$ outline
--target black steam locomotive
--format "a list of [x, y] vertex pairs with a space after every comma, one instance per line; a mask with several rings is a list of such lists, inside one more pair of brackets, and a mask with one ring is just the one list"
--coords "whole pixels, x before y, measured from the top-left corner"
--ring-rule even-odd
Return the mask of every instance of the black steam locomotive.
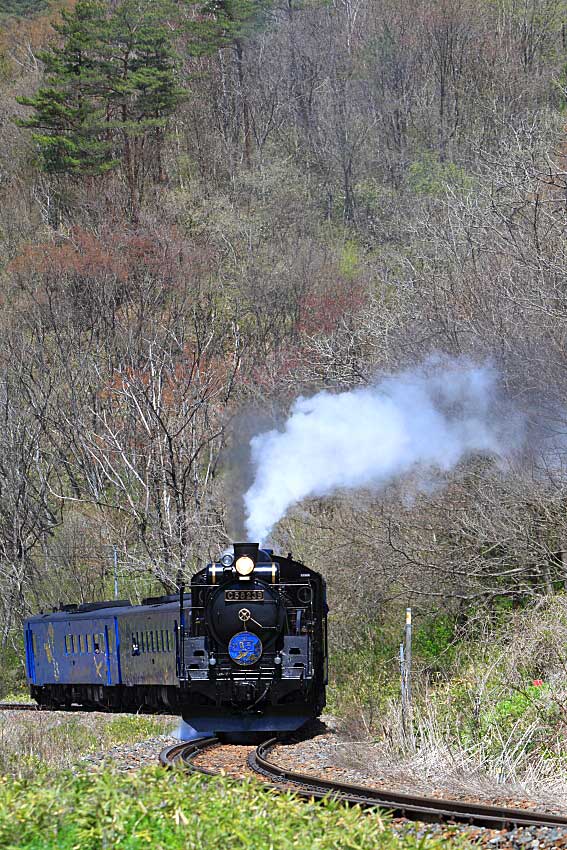
[[179, 594], [145, 599], [141, 606], [132, 606], [127, 600], [64, 606], [59, 610], [31, 617], [25, 623], [26, 666], [31, 695], [42, 706], [63, 709], [75, 705], [90, 709], [129, 712], [178, 713], [200, 733], [293, 731], [320, 713], [325, 704], [327, 656], [326, 595], [324, 578], [290, 557], [284, 557], [250, 543], [241, 543], [192, 577], [190, 592], [181, 587]]

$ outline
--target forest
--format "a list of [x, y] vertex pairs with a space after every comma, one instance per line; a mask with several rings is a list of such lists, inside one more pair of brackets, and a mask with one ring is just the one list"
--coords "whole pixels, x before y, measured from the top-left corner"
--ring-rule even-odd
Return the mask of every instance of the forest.
[[[566, 5], [564, 0], [407, 0], [203, 0], [9, 0], [0, 6], [0, 639], [4, 653], [3, 691], [21, 678], [21, 620], [33, 610], [112, 596], [115, 556], [121, 594], [137, 600], [150, 591], [174, 588], [179, 569], [187, 577], [242, 533], [242, 496], [248, 482], [247, 449], [251, 435], [281, 422], [296, 396], [355, 388], [439, 354], [493, 365], [509, 398], [526, 414], [530, 448], [503, 470], [485, 457], [468, 459], [428, 492], [416, 492], [410, 476], [381, 491], [344, 492], [302, 503], [277, 525], [273, 541], [328, 577], [336, 652], [359, 640], [362, 654], [382, 642], [395, 647], [399, 608], [411, 605], [421, 625], [422, 674], [447, 675], [459, 637], [517, 625], [526, 613], [558, 604], [567, 579], [567, 288]], [[355, 702], [360, 722], [371, 729], [376, 692]], [[353, 673], [337, 661], [344, 682]]]

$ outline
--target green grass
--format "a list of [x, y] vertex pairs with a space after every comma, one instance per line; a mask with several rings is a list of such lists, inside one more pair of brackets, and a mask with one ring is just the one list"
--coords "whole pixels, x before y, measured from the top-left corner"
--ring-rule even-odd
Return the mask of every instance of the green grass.
[[113, 717], [106, 724], [103, 731], [108, 744], [115, 744], [132, 742], [161, 735], [167, 732], [175, 725], [170, 718], [166, 719], [160, 716], [128, 715], [118, 715]]
[[293, 797], [262, 789], [254, 780], [244, 783], [164, 771], [158, 767], [127, 775], [108, 771], [79, 775], [63, 773], [26, 780], [0, 778], [0, 849], [5, 850], [97, 850], [114, 847], [123, 850], [218, 850], [223, 847], [232, 850], [284, 850], [294, 848], [314, 850], [439, 850], [444, 847], [466, 846], [450, 840], [421, 840], [413, 836], [397, 837], [388, 829], [387, 820], [377, 813], [366, 814], [355, 808], [347, 809], [333, 802], [307, 803]]
[[[353, 622], [350, 630], [348, 647], [342, 648], [332, 648], [330, 659], [330, 685], [327, 696], [329, 712], [344, 718], [347, 722], [355, 715], [364, 714], [369, 726], [383, 715], [392, 701], [398, 699], [400, 693], [399, 670], [399, 645], [403, 637], [403, 625], [396, 627], [396, 623], [382, 624], [366, 623], [362, 625]], [[454, 662], [458, 646], [455, 642], [455, 622], [449, 615], [443, 613], [427, 617], [414, 625], [413, 648], [413, 670], [421, 672], [422, 679], [435, 673], [443, 678], [449, 675]], [[398, 621], [403, 624], [403, 611]]]

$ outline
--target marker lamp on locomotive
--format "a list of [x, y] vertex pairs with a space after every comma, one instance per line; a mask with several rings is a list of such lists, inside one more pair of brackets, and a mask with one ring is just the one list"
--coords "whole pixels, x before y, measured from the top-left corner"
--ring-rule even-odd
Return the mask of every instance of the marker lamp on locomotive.
[[221, 559], [221, 563], [224, 567], [228, 567], [232, 566], [233, 562], [234, 559], [232, 554], [228, 553], [227, 553], [223, 555]]
[[253, 572], [254, 568], [254, 563], [253, 559], [246, 555], [242, 555], [237, 559], [235, 564], [235, 568], [238, 574], [242, 577], [247, 577]]

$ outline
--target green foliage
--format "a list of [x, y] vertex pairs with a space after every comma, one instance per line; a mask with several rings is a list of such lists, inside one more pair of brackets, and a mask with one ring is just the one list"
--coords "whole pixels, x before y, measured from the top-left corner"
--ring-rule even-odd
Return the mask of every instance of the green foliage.
[[33, 137], [40, 152], [43, 169], [48, 172], [91, 175], [102, 174], [122, 164], [133, 189], [141, 169], [137, 142], [159, 142], [161, 131], [182, 97], [182, 90], [176, 85], [175, 58], [171, 44], [171, 35], [166, 23], [167, 6], [164, 2], [125, 0], [119, 4], [110, 6], [101, 0], [80, 0], [73, 12], [62, 12], [63, 22], [55, 27], [62, 41], [62, 46], [54, 46], [40, 55], [46, 66], [46, 83], [34, 97], [20, 97], [17, 101], [34, 109], [34, 115], [17, 123], [34, 130]]
[[354, 623], [350, 633], [349, 645], [339, 650], [331, 650], [330, 665], [331, 680], [328, 695], [328, 708], [331, 713], [336, 713], [348, 720], [361, 713], [371, 721], [386, 709], [387, 703], [399, 694], [399, 679], [397, 675], [397, 665], [398, 639], [379, 625], [369, 625], [363, 630], [354, 630]]
[[360, 256], [359, 247], [354, 240], [348, 240], [343, 247], [339, 263], [339, 269], [342, 275], [348, 280], [352, 280], [356, 278], [360, 271]]
[[[364, 712], [369, 717], [377, 717], [386, 709], [389, 702], [398, 698], [400, 693], [399, 666], [399, 645], [403, 637], [401, 614], [397, 610], [385, 624], [368, 624], [364, 627], [353, 622], [349, 635], [349, 643], [347, 647], [332, 651], [330, 663], [331, 683], [329, 694], [330, 711], [347, 716], [354, 709]], [[413, 632], [413, 650], [414, 672], [421, 670], [428, 676], [433, 672], [445, 671], [452, 666], [461, 646], [455, 638], [455, 619], [446, 614], [437, 614], [415, 624]]]
[[48, 5], [47, 0], [0, 0], [0, 18], [3, 16], [9, 16], [22, 17], [32, 15], [44, 10]]
[[167, 773], [158, 767], [127, 775], [108, 772], [85, 775], [60, 774], [45, 782], [41, 780], [17, 781], [5, 778], [0, 783], [0, 847], [24, 850], [98, 850], [102, 847], [119, 847], [123, 850], [150, 848], [157, 850], [215, 850], [219, 847], [229, 847], [233, 850], [280, 848], [311, 848], [315, 850], [367, 850], [437, 850], [451, 845], [440, 839], [423, 839], [410, 835], [399, 838], [384, 826], [387, 821], [382, 815], [344, 807], [335, 802], [307, 803], [289, 795], [281, 795], [265, 790], [255, 780], [243, 783], [175, 772]]
[[518, 691], [503, 689], [501, 683], [494, 683], [483, 703], [476, 718], [472, 715], [462, 717], [460, 738], [466, 744], [481, 745], [488, 758], [495, 760], [500, 758], [521, 745], [523, 750], [549, 754], [552, 750], [549, 743], [560, 716], [560, 709], [545, 687], [536, 687], [529, 685]]
[[15, 703], [19, 703], [26, 704], [30, 702], [30, 696], [27, 690], [23, 691], [17, 690], [19, 691], [9, 691], [1, 696], [2, 700], [6, 702]]
[[14, 645], [8, 644], [0, 649], [0, 698], [5, 699], [7, 694], [12, 693], [22, 693], [26, 687], [25, 680], [25, 671], [23, 661], [24, 654], [23, 643], [23, 637], [18, 633], [18, 638]]
[[240, 39], [250, 35], [263, 24], [271, 5], [270, 0], [204, 0], [199, 2], [191, 2], [187, 5], [195, 6], [197, 11], [196, 20], [192, 20], [186, 25], [191, 38], [190, 50], [193, 56], [205, 56], [236, 41], [239, 52], [241, 48]]
[[525, 690], [513, 693], [498, 701], [486, 716], [486, 723], [496, 723], [502, 728], [508, 727], [525, 716], [526, 712], [532, 707], [534, 703], [541, 695], [541, 689], [531, 686]]
[[472, 187], [472, 180], [463, 169], [453, 162], [441, 162], [434, 154], [427, 152], [420, 159], [413, 162], [408, 169], [408, 185], [417, 195], [438, 196], [444, 193], [449, 186], [454, 190], [464, 191]]
[[445, 614], [438, 614], [428, 618], [414, 629], [414, 650], [422, 660], [432, 668], [438, 670], [446, 666], [453, 660], [455, 653], [455, 624], [453, 618]]

